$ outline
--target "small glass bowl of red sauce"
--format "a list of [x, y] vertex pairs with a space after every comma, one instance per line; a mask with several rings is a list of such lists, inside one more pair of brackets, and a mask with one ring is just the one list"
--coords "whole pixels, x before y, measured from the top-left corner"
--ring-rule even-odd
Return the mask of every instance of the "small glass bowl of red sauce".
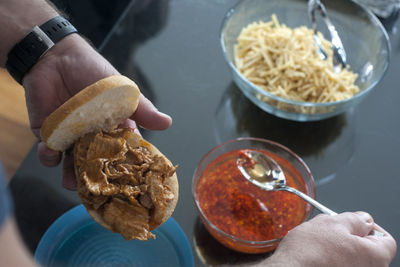
[[275, 160], [281, 167], [286, 177], [287, 185], [295, 188], [315, 199], [315, 186], [313, 178], [309, 169], [302, 159], [289, 149], [275, 142], [257, 138], [239, 138], [224, 143], [211, 150], [200, 162], [195, 171], [192, 186], [192, 192], [196, 208], [201, 219], [206, 228], [213, 237], [225, 246], [236, 251], [253, 254], [269, 252], [275, 249], [281, 240], [289, 231], [309, 218], [312, 211], [312, 206], [294, 194], [282, 191], [276, 192], [263, 190], [244, 178], [237, 167], [237, 159], [247, 150], [256, 150], [265, 154]]

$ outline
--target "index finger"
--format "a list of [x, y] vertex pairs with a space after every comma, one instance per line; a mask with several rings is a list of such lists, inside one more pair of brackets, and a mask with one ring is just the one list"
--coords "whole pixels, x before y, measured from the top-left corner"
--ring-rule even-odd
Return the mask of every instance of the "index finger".
[[41, 141], [38, 143], [37, 152], [39, 160], [44, 166], [51, 167], [57, 166], [60, 162], [62, 157], [60, 152], [52, 150], [53, 149], [48, 148], [44, 142]]
[[371, 234], [364, 237], [371, 239], [372, 240], [376, 240], [381, 238], [388, 239], [394, 239], [389, 232], [388, 232], [380, 226], [379, 225], [375, 223], [373, 227], [373, 231], [375, 232], [379, 232], [376, 234]]

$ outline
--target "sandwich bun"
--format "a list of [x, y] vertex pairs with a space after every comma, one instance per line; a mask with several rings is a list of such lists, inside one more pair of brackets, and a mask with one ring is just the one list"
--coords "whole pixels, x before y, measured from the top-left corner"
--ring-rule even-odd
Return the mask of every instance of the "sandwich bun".
[[42, 125], [40, 133], [41, 140], [45, 142], [48, 147], [57, 151], [64, 151], [72, 145], [77, 139], [85, 134], [100, 128], [104, 131], [108, 131], [131, 116], [135, 111], [139, 102], [140, 92], [138, 87], [133, 81], [126, 77], [121, 75], [114, 75], [103, 79], [87, 87], [72, 97], [47, 117]]

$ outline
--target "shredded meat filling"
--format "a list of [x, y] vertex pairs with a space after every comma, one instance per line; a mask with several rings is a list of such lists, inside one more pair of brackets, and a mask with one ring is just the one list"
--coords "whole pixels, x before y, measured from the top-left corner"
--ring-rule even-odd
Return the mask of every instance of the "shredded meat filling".
[[121, 233], [126, 240], [134, 239], [145, 240], [156, 237], [150, 231], [151, 224], [156, 225], [162, 222], [164, 212], [169, 201], [174, 198], [174, 194], [164, 181], [175, 173], [176, 167], [171, 166], [163, 157], [151, 154], [148, 148], [148, 143], [139, 140], [127, 129], [119, 129], [106, 133], [102, 132], [90, 133], [81, 138], [75, 145], [75, 161], [79, 170], [78, 185], [78, 192], [84, 204], [89, 208], [101, 214], [106, 224], [110, 226], [113, 231]]

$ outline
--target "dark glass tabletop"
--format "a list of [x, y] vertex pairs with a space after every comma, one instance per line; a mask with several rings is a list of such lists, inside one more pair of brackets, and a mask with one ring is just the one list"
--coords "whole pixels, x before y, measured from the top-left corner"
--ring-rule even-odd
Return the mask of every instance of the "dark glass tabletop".
[[[162, 132], [143, 131], [144, 137], [157, 146], [175, 164], [179, 165], [177, 172], [180, 186], [179, 201], [173, 216], [183, 229], [192, 245], [196, 266], [244, 263], [258, 261], [269, 255], [248, 255], [234, 252], [217, 243], [207, 232], [200, 221], [193, 204], [191, 189], [193, 173], [200, 160], [210, 149], [224, 141], [243, 136], [260, 137], [281, 143], [302, 157], [312, 171], [316, 184], [317, 200], [338, 212], [363, 210], [372, 214], [376, 222], [390, 232], [396, 240], [400, 240], [400, 230], [398, 226], [400, 219], [400, 181], [397, 169], [400, 163], [398, 137], [400, 133], [398, 118], [400, 111], [399, 99], [400, 39], [396, 31], [398, 24], [390, 25], [390, 35], [392, 46], [391, 64], [385, 77], [373, 92], [356, 108], [336, 117], [316, 122], [295, 122], [277, 118], [264, 112], [252, 104], [239, 90], [234, 83], [229, 69], [224, 60], [219, 42], [219, 30], [224, 14], [237, 1], [227, 0], [210, 1], [174, 0], [129, 2], [107, 34], [96, 44], [100, 51], [120, 72], [136, 81], [144, 95], [154, 102], [161, 111], [171, 115], [174, 121], [171, 128]], [[61, 188], [61, 167], [51, 169], [41, 166], [36, 157], [36, 147], [33, 147], [12, 181], [11, 186], [15, 198], [17, 219], [24, 238], [29, 247], [33, 252], [45, 229], [62, 213], [79, 203], [76, 193]], [[399, 255], [391, 266], [400, 266]]]

